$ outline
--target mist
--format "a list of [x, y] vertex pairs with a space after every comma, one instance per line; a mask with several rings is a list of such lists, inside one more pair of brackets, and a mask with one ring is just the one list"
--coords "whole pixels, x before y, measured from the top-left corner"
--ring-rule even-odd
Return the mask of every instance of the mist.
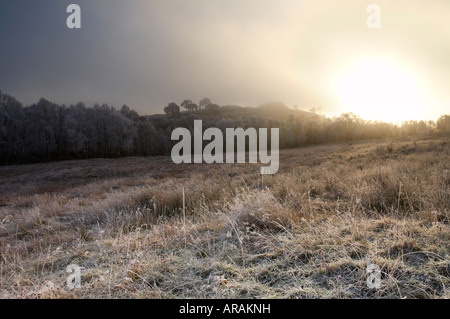
[[125, 2], [116, 0], [76, 1], [81, 7], [82, 29], [71, 30], [66, 27], [66, 6], [74, 1], [0, 1], [0, 38], [3, 49], [0, 53], [0, 89], [15, 96], [26, 105], [44, 97], [57, 103], [72, 104], [82, 101], [88, 104], [105, 103], [119, 107], [126, 104], [144, 114], [162, 113], [162, 109], [170, 102], [179, 102], [186, 98], [197, 102], [205, 96], [219, 104], [257, 105], [272, 101], [283, 101], [287, 106], [297, 105], [302, 108], [320, 107], [326, 115], [336, 115], [349, 110], [339, 100], [333, 90], [333, 83], [348, 63], [358, 57], [370, 54], [389, 56], [406, 64], [421, 79], [429, 101], [427, 119], [435, 119], [446, 111], [450, 102], [449, 81], [450, 64], [448, 64], [450, 27], [448, 20], [450, 4], [444, 1], [399, 1], [394, 4], [383, 1], [377, 1], [382, 8], [382, 29], [373, 31], [366, 27], [368, 2], [348, 0], [338, 4], [332, 1], [222, 1], [148, 1], [134, 0]]

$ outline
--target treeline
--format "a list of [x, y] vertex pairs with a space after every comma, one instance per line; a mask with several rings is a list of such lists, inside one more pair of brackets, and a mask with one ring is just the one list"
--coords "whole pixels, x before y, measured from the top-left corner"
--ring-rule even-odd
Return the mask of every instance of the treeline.
[[182, 101], [186, 111], [182, 112], [177, 104], [171, 103], [163, 109], [167, 114], [142, 116], [124, 104], [119, 110], [105, 104], [87, 107], [82, 103], [69, 106], [55, 104], [45, 99], [41, 99], [35, 104], [25, 107], [13, 97], [0, 92], [0, 164], [5, 165], [67, 159], [74, 159], [99, 157], [146, 156], [169, 154], [174, 143], [171, 139], [171, 132], [178, 127], [185, 127], [192, 130], [195, 119], [203, 119], [203, 128], [216, 127], [224, 130], [229, 127], [280, 128], [280, 147], [285, 148], [324, 143], [421, 134], [430, 134], [434, 132], [450, 132], [450, 116], [444, 115], [436, 122], [414, 121], [406, 122], [399, 126], [387, 123], [366, 121], [350, 113], [331, 119], [315, 113], [293, 110], [279, 103], [269, 104], [256, 108], [233, 106], [219, 106], [204, 98], [198, 106], [189, 100]]

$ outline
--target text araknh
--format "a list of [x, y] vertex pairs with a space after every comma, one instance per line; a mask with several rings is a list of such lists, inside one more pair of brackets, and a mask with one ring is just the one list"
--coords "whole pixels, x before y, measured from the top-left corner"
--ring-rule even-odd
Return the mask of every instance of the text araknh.
[[[249, 141], [248, 146], [248, 155], [249, 163], [258, 163], [258, 157], [261, 164], [270, 164], [261, 168], [261, 174], [274, 174], [278, 171], [279, 165], [279, 128], [271, 128], [270, 146], [271, 150], [270, 155], [268, 153], [268, 139], [267, 128], [259, 128], [259, 132], [254, 128], [249, 128], [245, 130], [242, 128], [226, 128], [225, 132], [226, 136], [226, 142], [225, 163], [235, 163], [235, 156], [237, 163], [246, 163], [246, 137]], [[171, 139], [179, 142], [172, 149], [171, 155], [173, 162], [177, 164], [184, 163], [224, 163], [223, 132], [218, 128], [208, 128], [203, 133], [202, 124], [202, 120], [194, 120], [194, 132], [193, 143], [194, 151], [192, 154], [192, 143], [190, 131], [186, 128], [177, 128], [172, 132]], [[207, 141], [211, 141], [203, 149], [203, 140]], [[237, 145], [234, 144], [237, 139]]]

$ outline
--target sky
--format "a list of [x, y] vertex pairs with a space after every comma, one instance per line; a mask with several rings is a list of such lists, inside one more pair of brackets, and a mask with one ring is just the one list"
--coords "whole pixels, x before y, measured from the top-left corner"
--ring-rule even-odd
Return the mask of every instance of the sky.
[[[327, 116], [336, 116], [345, 112], [352, 112], [365, 118], [395, 121], [414, 119], [436, 120], [441, 114], [450, 114], [450, 0], [340, 0], [160, 0], [70, 0], [0, 0], [0, 90], [13, 96], [27, 106], [42, 97], [57, 103], [69, 105], [81, 101], [87, 104], [106, 103], [120, 108], [125, 103], [142, 114], [160, 113], [169, 102], [181, 103], [185, 98], [197, 102], [206, 96], [219, 105], [233, 104], [255, 106], [268, 102], [281, 101], [290, 107], [296, 105], [305, 110], [315, 107]], [[73, 2], [81, 7], [81, 29], [68, 29], [66, 8]], [[370, 14], [366, 8], [373, 2], [380, 7], [380, 28], [369, 28], [366, 22]]]

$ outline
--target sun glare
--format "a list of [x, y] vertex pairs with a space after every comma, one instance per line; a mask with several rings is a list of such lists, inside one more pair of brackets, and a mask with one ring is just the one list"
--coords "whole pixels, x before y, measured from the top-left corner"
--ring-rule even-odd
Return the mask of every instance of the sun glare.
[[425, 101], [421, 92], [422, 90], [417, 77], [407, 69], [396, 63], [378, 58], [371, 58], [357, 63], [347, 69], [338, 79], [336, 84], [337, 94], [343, 107], [348, 111], [356, 114], [367, 120], [380, 120], [395, 123], [400, 123], [405, 120], [418, 119], [423, 115], [426, 108]]

